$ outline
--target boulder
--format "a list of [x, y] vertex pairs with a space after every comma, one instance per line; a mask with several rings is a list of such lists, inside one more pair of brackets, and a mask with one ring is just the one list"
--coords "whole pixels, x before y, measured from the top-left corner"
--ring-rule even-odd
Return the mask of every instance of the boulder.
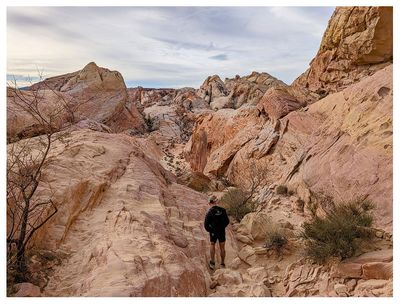
[[237, 285], [242, 283], [243, 281], [242, 276], [240, 272], [229, 269], [218, 269], [214, 272], [213, 276], [213, 280], [217, 281], [219, 285]]
[[264, 95], [257, 105], [258, 109], [266, 114], [269, 118], [277, 120], [285, 116], [292, 111], [296, 110], [306, 105], [306, 103], [298, 100], [293, 96], [289, 93], [286, 87], [273, 87], [268, 90]]
[[14, 287], [17, 291], [14, 295], [16, 297], [40, 297], [43, 295], [42, 294], [39, 287], [30, 283], [26, 282], [23, 283], [15, 284]]
[[241, 226], [245, 227], [254, 240], [260, 240], [265, 241], [266, 234], [269, 229], [270, 229], [271, 225], [271, 218], [265, 213], [260, 212], [258, 213], [249, 213], [245, 215], [241, 222]]
[[254, 248], [248, 245], [246, 245], [239, 251], [238, 255], [241, 260], [250, 265], [254, 265], [256, 261], [256, 257]]
[[184, 176], [179, 177], [178, 181], [182, 184], [187, 186], [197, 191], [205, 191], [210, 190], [210, 187], [211, 179], [202, 173], [200, 172], [191, 172], [183, 175]]
[[239, 108], [245, 104], [256, 105], [268, 89], [275, 87], [282, 86], [286, 86], [286, 84], [280, 80], [265, 72], [261, 73], [256, 72], [252, 72], [251, 75], [246, 76], [242, 77], [239, 76], [232, 79], [226, 79], [225, 84], [231, 98], [234, 108]]
[[390, 280], [377, 280], [373, 279], [371, 280], [363, 281], [359, 281], [354, 291], [354, 296], [359, 297], [367, 297], [388, 296], [392, 296], [393, 294], [393, 282]]
[[227, 90], [224, 83], [223, 82], [218, 75], [214, 75], [208, 77], [197, 91], [197, 95], [201, 98], [206, 100], [206, 102], [210, 104], [210, 103], [214, 101], [215, 98], [227, 96], [228, 94]]
[[347, 294], [348, 290], [346, 285], [342, 284], [335, 284], [334, 287], [334, 291], [335, 291], [337, 295], [342, 296], [347, 296]]
[[210, 104], [211, 109], [215, 110], [219, 110], [225, 108], [232, 108], [233, 106], [233, 102], [231, 97], [230, 95], [228, 96], [223, 96], [215, 98], [213, 100]]
[[363, 278], [368, 279], [384, 279], [386, 280], [393, 279], [393, 264], [392, 262], [388, 263], [380, 262], [371, 262], [362, 265], [363, 274]]

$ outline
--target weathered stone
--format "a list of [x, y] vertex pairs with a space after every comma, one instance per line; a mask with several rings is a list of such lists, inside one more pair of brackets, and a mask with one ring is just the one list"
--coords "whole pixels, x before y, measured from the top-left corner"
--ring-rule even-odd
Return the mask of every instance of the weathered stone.
[[363, 276], [362, 277], [366, 279], [383, 279], [388, 280], [393, 278], [393, 263], [391, 262], [386, 263], [384, 262], [371, 262], [362, 265]]
[[329, 93], [338, 91], [358, 81], [364, 77], [375, 72], [391, 62], [393, 55], [393, 9], [390, 7], [338, 7], [332, 16], [321, 43], [320, 48], [317, 54], [310, 64], [310, 68], [293, 82], [292, 86], [298, 89], [298, 94], [302, 97], [311, 100], [319, 99]]
[[361, 264], [355, 263], [345, 262], [347, 263], [339, 263], [339, 264], [335, 266], [334, 270], [332, 272], [332, 277], [351, 278], [361, 278], [362, 276], [362, 266]]
[[30, 283], [25, 282], [25, 283], [14, 284], [14, 288], [17, 290], [14, 296], [17, 297], [41, 297], [42, 295], [39, 287]]
[[334, 289], [337, 295], [341, 296], [343, 295], [347, 295], [348, 289], [347, 291], [347, 286], [343, 284], [335, 284], [334, 287]]
[[269, 216], [265, 213], [259, 212], [261, 213], [250, 213], [246, 215], [245, 216], [241, 221], [241, 225], [244, 226], [253, 238], [255, 240], [265, 240], [266, 233], [270, 227], [271, 220]]
[[255, 251], [253, 247], [246, 245], [239, 251], [238, 255], [240, 259], [250, 265], [252, 265], [254, 264], [256, 260]]
[[255, 250], [255, 254], [259, 255], [263, 255], [268, 253], [268, 249], [264, 247], [255, 247], [254, 250]]
[[254, 241], [253, 239], [246, 235], [240, 234], [236, 234], [236, 239], [241, 242], [245, 244], [251, 245]]
[[392, 281], [384, 280], [376, 280], [372, 279], [374, 280], [369, 280], [361, 282], [358, 283], [354, 291], [354, 296], [370, 296], [368, 297], [375, 296], [392, 296], [393, 292], [393, 285]]
[[275, 87], [269, 89], [264, 95], [260, 101], [257, 105], [258, 109], [265, 112], [269, 118], [274, 119], [279, 119], [286, 115], [290, 112], [298, 109], [301, 107], [306, 105], [306, 103], [298, 100], [289, 93], [285, 87]]
[[240, 273], [240, 272], [229, 269], [218, 269], [214, 272], [213, 277], [213, 279], [218, 282], [219, 285], [237, 285], [242, 283], [243, 281], [242, 277]]

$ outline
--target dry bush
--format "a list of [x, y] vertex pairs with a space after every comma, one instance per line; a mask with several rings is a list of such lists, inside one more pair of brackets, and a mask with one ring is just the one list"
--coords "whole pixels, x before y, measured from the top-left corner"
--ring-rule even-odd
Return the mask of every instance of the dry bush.
[[267, 249], [272, 249], [280, 255], [281, 251], [282, 248], [287, 244], [288, 240], [287, 234], [283, 228], [272, 220], [272, 218], [269, 218], [269, 220], [266, 226], [265, 235], [265, 243], [264, 247], [269, 248]]
[[224, 194], [220, 200], [221, 204], [226, 210], [228, 215], [233, 217], [236, 221], [240, 222], [245, 215], [251, 212], [255, 212], [255, 205], [248, 193], [239, 188], [232, 188], [227, 189], [229, 190]]
[[65, 134], [56, 132], [60, 131], [60, 121], [65, 113], [65, 109], [62, 102], [58, 103], [58, 107], [46, 108], [46, 101], [42, 89], [30, 90], [28, 94], [21, 92], [15, 84], [13, 104], [16, 110], [26, 115], [39, 126], [42, 136], [23, 140], [8, 145], [7, 150], [7, 272], [8, 281], [18, 282], [27, 281], [28, 275], [26, 260], [26, 251], [29, 243], [35, 233], [57, 213], [58, 209], [51, 196], [39, 198], [36, 194], [38, 188], [44, 181], [43, 172], [48, 163], [49, 152], [54, 142], [61, 139]]
[[371, 202], [364, 200], [355, 200], [350, 202], [332, 207], [327, 211], [324, 217], [314, 215], [312, 219], [302, 224], [301, 238], [305, 240], [306, 254], [316, 261], [321, 263], [326, 261], [328, 258], [336, 256], [342, 259], [350, 257], [354, 255], [360, 247], [363, 241], [369, 240], [373, 235], [370, 228], [373, 222], [373, 218], [370, 212], [374, 207]]
[[281, 251], [281, 250], [287, 243], [288, 242], [286, 234], [282, 228], [275, 224], [271, 224], [269, 229], [267, 230], [266, 235], [266, 240], [265, 247], [269, 249], [274, 249], [279, 255]]

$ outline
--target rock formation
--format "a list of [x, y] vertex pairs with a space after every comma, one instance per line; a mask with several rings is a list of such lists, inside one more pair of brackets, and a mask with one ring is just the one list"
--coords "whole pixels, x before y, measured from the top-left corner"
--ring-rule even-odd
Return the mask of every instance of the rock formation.
[[250, 104], [255, 105], [269, 88], [280, 87], [286, 87], [285, 83], [272, 76], [267, 73], [252, 72], [251, 75], [241, 77], [238, 75], [234, 78], [231, 79], [227, 78], [224, 83], [218, 75], [208, 77], [197, 92], [198, 96], [210, 104], [211, 109], [216, 110], [227, 108], [238, 108], [245, 104]]
[[[65, 256], [54, 270], [54, 274], [44, 289], [44, 295], [51, 296], [205, 296], [207, 292], [207, 273], [204, 255], [207, 249], [206, 235], [202, 227], [203, 215], [207, 207], [205, 195], [177, 184], [174, 176], [159, 165], [157, 157], [144, 150], [142, 143], [129, 136], [110, 134], [92, 131], [82, 130], [71, 132], [66, 141], [57, 143], [50, 158], [51, 164], [44, 173], [52, 177], [52, 185], [56, 192], [53, 198], [59, 207], [58, 213], [36, 237], [36, 248], [49, 250]], [[38, 192], [44, 196], [50, 190], [44, 186]]]
[[[392, 177], [393, 121], [392, 10], [386, 7], [344, 7], [335, 9], [319, 49], [308, 70], [289, 86], [269, 74], [254, 72], [248, 76], [222, 80], [216, 75], [208, 77], [198, 90], [191, 88], [174, 89], [126, 88], [121, 73], [98, 67], [93, 61], [79, 71], [47, 79], [23, 91], [7, 88], [7, 128], [8, 154], [14, 145], [28, 144], [33, 154], [39, 146], [40, 135], [46, 131], [16, 105], [22, 99], [31, 100], [36, 91], [42, 91], [40, 109], [47, 115], [60, 107], [64, 112], [54, 123], [62, 139], [53, 143], [36, 196], [53, 199], [59, 210], [35, 235], [28, 261], [32, 281], [12, 286], [14, 296], [386, 296], [393, 295]], [[324, 265], [314, 263], [303, 256], [304, 245], [298, 235], [301, 225], [311, 217], [311, 206], [319, 214], [330, 207], [321, 200], [321, 195], [329, 196], [337, 204], [358, 198], [367, 199], [376, 204], [371, 242], [353, 257], [342, 261], [334, 258]], [[218, 257], [214, 273], [207, 268], [209, 236], [202, 226], [208, 194], [220, 197], [234, 185], [249, 189], [254, 169], [267, 172], [261, 188], [255, 193], [256, 207], [239, 222], [233, 219], [227, 230], [227, 268], [221, 268]], [[285, 234], [286, 242], [279, 251], [267, 245], [266, 236], [270, 230]]]
[[72, 124], [79, 123], [82, 119], [106, 125], [113, 132], [125, 132], [142, 133], [146, 130], [144, 121], [134, 104], [129, 99], [124, 81], [121, 73], [98, 67], [95, 63], [91, 62], [80, 71], [47, 79], [32, 86], [27, 90], [21, 90], [9, 89], [8, 99], [7, 126], [8, 137], [13, 140], [43, 133], [35, 128], [35, 122], [27, 115], [16, 109], [15, 103], [22, 99], [31, 103], [35, 101], [42, 105], [49, 114], [52, 110], [65, 112], [62, 121], [58, 121], [58, 127], [62, 129]]
[[338, 7], [331, 18], [328, 27], [325, 32], [319, 49], [317, 54], [310, 64], [310, 68], [294, 81], [293, 86], [304, 92], [304, 89], [309, 98], [317, 100], [333, 92], [339, 91], [386, 66], [392, 62], [393, 54], [393, 9], [390, 7]]
[[[248, 166], [244, 160], [252, 160], [269, 172], [266, 184], [271, 184], [277, 181], [286, 184], [299, 193], [305, 202], [309, 202], [314, 194], [324, 192], [334, 197], [335, 201], [342, 202], [349, 198], [367, 197], [377, 204], [376, 217], [377, 226], [390, 232], [392, 228], [392, 145], [392, 68], [390, 64], [373, 75], [365, 77], [338, 93], [331, 94], [306, 108], [300, 108], [305, 104], [293, 96], [294, 88], [273, 88], [266, 92], [256, 108], [247, 107], [236, 110], [222, 110], [199, 117], [193, 131], [193, 135], [186, 148], [187, 158], [193, 170], [212, 176], [225, 176], [235, 184], [245, 184], [245, 173]], [[327, 33], [341, 11], [344, 15], [344, 9], [338, 9], [332, 18]], [[370, 8], [368, 12], [380, 12], [379, 8]], [[347, 8], [346, 12], [351, 13], [360, 10]], [[347, 23], [351, 31], [353, 23]], [[390, 39], [378, 38], [382, 39], [390, 44]], [[386, 50], [390, 47], [380, 46]], [[368, 31], [374, 31], [374, 26]], [[378, 21], [375, 26], [380, 26]]]

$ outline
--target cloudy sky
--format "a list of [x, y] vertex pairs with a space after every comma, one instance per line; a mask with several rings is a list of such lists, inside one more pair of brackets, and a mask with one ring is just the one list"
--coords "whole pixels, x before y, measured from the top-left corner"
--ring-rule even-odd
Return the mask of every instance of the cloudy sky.
[[186, 86], [199, 87], [208, 75], [218, 74], [221, 78], [248, 75], [253, 71], [267, 72], [289, 84], [305, 70], [317, 51], [324, 31], [334, 8], [330, 7], [7, 7], [7, 79], [17, 78], [20, 85], [25, 85], [24, 79], [31, 77], [34, 81], [39, 69], [47, 77], [58, 75], [79, 70], [90, 61], [94, 61], [100, 66], [121, 72], [128, 87], [140, 86], [149, 87], [182, 87]]

